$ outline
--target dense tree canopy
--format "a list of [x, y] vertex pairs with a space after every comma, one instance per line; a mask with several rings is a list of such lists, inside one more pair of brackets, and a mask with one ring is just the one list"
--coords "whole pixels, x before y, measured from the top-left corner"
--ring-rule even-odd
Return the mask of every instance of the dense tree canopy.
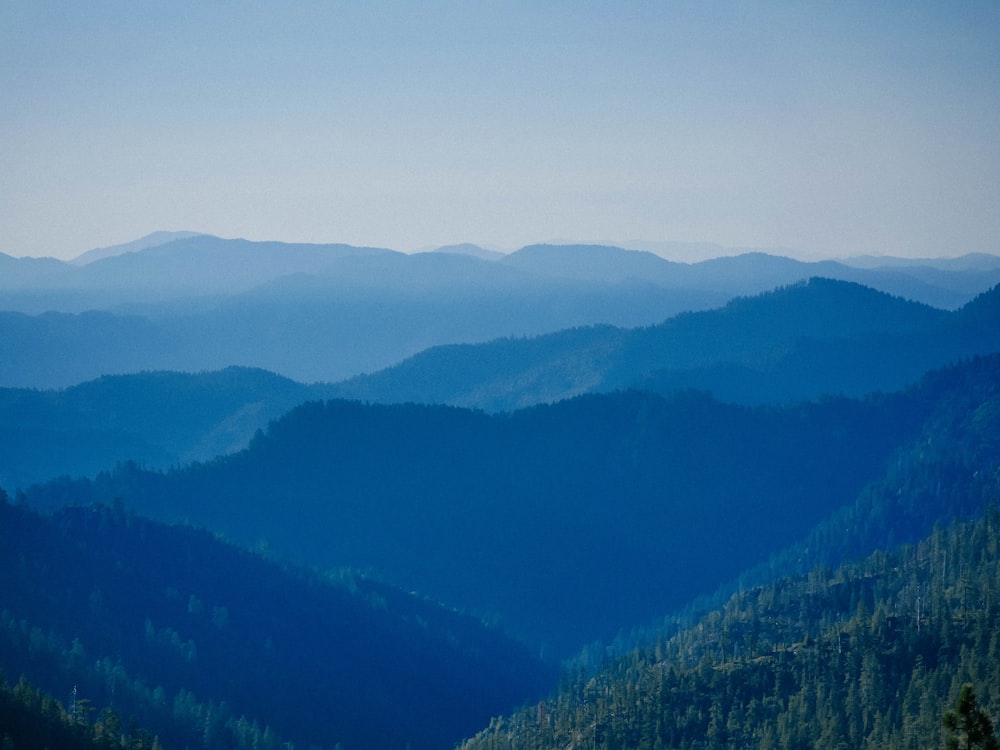
[[[550, 697], [511, 716], [494, 720], [489, 728], [463, 745], [463, 750], [582, 747], [651, 749], [656, 748], [916, 748], [945, 746], [945, 727], [963, 747], [990, 747], [988, 718], [1000, 709], [1000, 510], [993, 505], [979, 522], [940, 528], [923, 542], [835, 569], [823, 569], [735, 594], [723, 606], [677, 634], [609, 661], [593, 672], [580, 668]], [[980, 709], [972, 698], [972, 690], [984, 700]]]

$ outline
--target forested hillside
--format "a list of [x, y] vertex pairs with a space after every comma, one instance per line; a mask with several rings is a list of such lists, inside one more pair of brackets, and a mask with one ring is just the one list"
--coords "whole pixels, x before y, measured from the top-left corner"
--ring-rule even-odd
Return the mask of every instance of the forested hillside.
[[164, 469], [243, 449], [257, 431], [301, 402], [329, 395], [330, 389], [321, 385], [307, 386], [264, 371], [233, 367], [210, 373], [145, 372], [132, 375], [107, 376], [62, 390], [0, 389], [0, 423], [8, 428], [0, 431], [0, 485], [10, 491], [58, 476], [90, 476], [130, 459], [150, 468]]
[[71, 697], [67, 705], [30, 684], [23, 676], [12, 686], [6, 685], [0, 674], [0, 740], [8, 750], [20, 748], [58, 748], [62, 750], [107, 750], [111, 748], [127, 748], [131, 750], [164, 750], [159, 738], [132, 720], [127, 725], [111, 706], [105, 706], [97, 717], [93, 717], [94, 707], [89, 699]]
[[[326, 574], [288, 566], [222, 542], [206, 532], [182, 526], [166, 526], [138, 517], [120, 505], [64, 508], [47, 517], [0, 499], [0, 669], [16, 681], [21, 674], [68, 706], [80, 724], [112, 723], [111, 710], [127, 729], [130, 723], [143, 728], [167, 747], [278, 748], [285, 740], [302, 747], [377, 749], [387, 747], [445, 747], [484, 724], [490, 717], [550, 688], [556, 673], [524, 648], [474, 619], [353, 572]], [[22, 686], [20, 713], [37, 703], [43, 714], [58, 712]]]
[[[975, 714], [974, 695], [985, 716], [1000, 717], [1000, 511], [994, 503], [979, 521], [939, 528], [926, 540], [835, 569], [819, 568], [802, 577], [784, 579], [736, 593], [721, 607], [677, 634], [602, 665], [594, 674], [581, 669], [567, 676], [557, 693], [508, 717], [495, 719], [486, 730], [461, 746], [463, 750], [502, 750], [520, 748], [746, 748], [941, 748], [950, 735], [965, 742], [960, 729]], [[942, 723], [946, 713], [957, 708], [950, 730]]]
[[339, 401], [306, 404], [276, 422], [243, 453], [163, 474], [129, 465], [91, 481], [62, 480], [29, 490], [26, 500], [40, 507], [120, 499], [140, 512], [165, 520], [188, 519], [250, 545], [265, 539], [276, 551], [325, 567], [351, 565], [376, 569], [391, 580], [449, 603], [501, 618], [507, 628], [566, 655], [589, 641], [656, 616], [718, 586], [799, 539], [830, 514], [857, 499], [865, 487], [887, 475], [894, 463], [934, 438], [932, 424], [966, 424], [996, 401], [1000, 357], [955, 367], [956, 376], [931, 378], [901, 394], [861, 400], [832, 399], [783, 408], [749, 408], [723, 404], [696, 393], [667, 398], [635, 392], [596, 396], [495, 416], [447, 407], [366, 405]]
[[689, 388], [709, 391], [721, 400], [750, 404], [792, 402], [833, 394], [859, 396], [876, 390], [891, 391], [907, 386], [928, 370], [970, 356], [1000, 351], [1000, 287], [983, 294], [961, 309], [950, 313], [846, 282], [817, 278], [749, 298], [738, 298], [717, 309], [678, 315], [654, 326], [626, 329], [604, 326], [564, 331], [536, 338], [500, 340], [477, 345], [436, 347], [378, 373], [360, 376], [337, 385], [338, 396], [384, 402], [442, 403], [501, 411], [588, 393], [635, 387], [666, 394]]
[[265, 371], [234, 367], [207, 373], [153, 372], [108, 376], [60, 390], [0, 389], [0, 423], [17, 427], [0, 432], [0, 485], [11, 491], [57, 476], [91, 476], [127, 460], [158, 470], [243, 449], [257, 430], [304, 401], [340, 396], [380, 402], [448, 403], [491, 410], [532, 405], [580, 393], [634, 387], [669, 394], [692, 387], [711, 392], [720, 400], [747, 403], [781, 403], [835, 393], [845, 395], [894, 390], [912, 382], [928, 368], [1000, 347], [1000, 292], [989, 293], [951, 314], [851, 284], [815, 279], [808, 283], [737, 301], [717, 310], [680, 316], [653, 327], [627, 330], [610, 326], [574, 329], [536, 338], [502, 339], [478, 346], [437, 347], [382, 373], [344, 383], [304, 385]]

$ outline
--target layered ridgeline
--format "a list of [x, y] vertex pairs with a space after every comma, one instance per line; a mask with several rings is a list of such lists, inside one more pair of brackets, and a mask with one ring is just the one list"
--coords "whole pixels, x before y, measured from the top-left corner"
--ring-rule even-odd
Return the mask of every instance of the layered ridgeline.
[[0, 499], [0, 667], [10, 680], [22, 676], [60, 700], [62, 708], [23, 685], [0, 693], [0, 707], [12, 717], [9, 726], [0, 722], [0, 739], [20, 721], [28, 737], [32, 710], [57, 727], [58, 717], [68, 715], [87, 732], [49, 734], [51, 746], [63, 746], [63, 739], [99, 733], [102, 747], [117, 747], [122, 733], [169, 748], [198, 747], [267, 750], [284, 746], [333, 748], [446, 747], [484, 725], [489, 719], [551, 689], [557, 674], [526, 650], [476, 620], [355, 573], [324, 574], [293, 568], [222, 542], [206, 532], [148, 521], [118, 507], [65, 508], [45, 517]]
[[[854, 502], [875, 481], [893, 481], [892, 468], [910, 463], [945, 483], [969, 461], [961, 435], [992, 445], [1000, 370], [1000, 355], [955, 367], [899, 394], [862, 400], [830, 399], [788, 407], [752, 408], [720, 403], [702, 394], [684, 393], [669, 399], [641, 392], [589, 396], [499, 416], [442, 406], [381, 406], [339, 401], [309, 403], [276, 421], [241, 453], [161, 474], [128, 464], [92, 480], [61, 480], [28, 490], [26, 501], [42, 507], [120, 499], [139, 512], [164, 520], [186, 519], [250, 544], [266, 541], [275, 551], [325, 567], [349, 565], [377, 570], [388, 579], [442, 601], [499, 617], [506, 628], [566, 656], [587, 642], [660, 615], [716, 587], [797, 540], [834, 511]], [[938, 492], [900, 534], [927, 532], [927, 525], [956, 511], [946, 492]], [[864, 541], [881, 547], [886, 540], [874, 532]], [[994, 466], [996, 457], [986, 450], [982, 471]], [[883, 530], [896, 528], [894, 518], [884, 518]], [[943, 424], [953, 431], [939, 440]]]
[[204, 235], [177, 237], [166, 235], [121, 252], [111, 249], [75, 264], [46, 259], [0, 258], [0, 387], [64, 387], [107, 374], [159, 369], [197, 371], [240, 365], [268, 369], [303, 382], [334, 381], [384, 368], [434, 345], [488, 341], [497, 337], [537, 335], [576, 326], [607, 324], [629, 327], [654, 324], [680, 312], [718, 307], [734, 296], [753, 294], [818, 275], [863, 283], [884, 291], [945, 308], [955, 308], [1000, 281], [1000, 261], [990, 256], [971, 256], [957, 261], [875, 267], [855, 267], [833, 262], [807, 263], [756, 253], [693, 264], [674, 263], [649, 253], [598, 246], [531, 246], [495, 259], [462, 247], [410, 255], [380, 248], [225, 240]]
[[582, 669], [567, 675], [558, 691], [512, 715], [493, 720], [488, 728], [460, 746], [462, 750], [560, 749], [569, 747], [654, 749], [659, 748], [826, 748], [997, 747], [995, 734], [981, 717], [1000, 719], [1000, 512], [994, 503], [977, 522], [939, 528], [926, 540], [835, 569], [819, 568], [804, 576], [784, 579], [734, 594], [724, 605], [670, 637], [608, 661], [593, 672]]
[[633, 387], [664, 393], [691, 387], [710, 392], [721, 400], [749, 403], [779, 403], [833, 394], [860, 395], [874, 390], [893, 391], [915, 380], [927, 370], [966, 356], [1000, 350], [1000, 291], [993, 290], [951, 313], [897, 298], [850, 283], [815, 280], [732, 302], [721, 309], [681, 315], [648, 329], [580, 328], [536, 338], [506, 339], [480, 345], [437, 347], [384, 372], [338, 384], [306, 386], [266, 372], [239, 368], [200, 374], [158, 372], [105, 377], [63, 390], [0, 389], [0, 475], [0, 484], [10, 491], [60, 475], [89, 476], [129, 459], [159, 469], [244, 448], [257, 430], [304, 400], [339, 396], [372, 401], [441, 403], [495, 410], [513, 409], [591, 392]]
[[947, 312], [846, 282], [817, 278], [750, 298], [735, 299], [720, 309], [682, 314], [657, 325], [631, 329], [602, 326], [574, 329], [526, 339], [509, 338], [481, 344], [434, 347], [386, 370], [354, 378], [335, 386], [337, 395], [387, 403], [417, 402], [440, 403], [494, 410], [506, 410], [588, 393], [631, 387], [665, 393], [689, 387], [709, 391], [722, 400], [755, 404], [811, 399], [826, 394], [862, 395], [876, 390], [893, 391], [911, 383], [928, 370], [970, 356], [1000, 351], [1000, 286], [985, 292], [957, 311]]
[[256, 431], [302, 402], [332, 396], [333, 388], [321, 385], [307, 386], [265, 371], [233, 367], [209, 373], [152, 372], [104, 377], [61, 390], [0, 389], [0, 486], [11, 491], [58, 476], [90, 476], [130, 459], [150, 468], [164, 469], [198, 460], [204, 460], [245, 448]]

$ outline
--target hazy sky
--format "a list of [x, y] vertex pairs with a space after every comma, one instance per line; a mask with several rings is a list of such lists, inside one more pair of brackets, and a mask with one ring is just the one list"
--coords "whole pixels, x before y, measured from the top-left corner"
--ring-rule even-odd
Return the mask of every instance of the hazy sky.
[[786, 247], [806, 256], [870, 253], [921, 256], [1000, 250], [1000, 1], [662, 2], [189, 2], [0, 0], [0, 253], [65, 257], [160, 230], [197, 230], [230, 237], [379, 245], [406, 250], [465, 241], [508, 249], [548, 239], [705, 241], [735, 246]]

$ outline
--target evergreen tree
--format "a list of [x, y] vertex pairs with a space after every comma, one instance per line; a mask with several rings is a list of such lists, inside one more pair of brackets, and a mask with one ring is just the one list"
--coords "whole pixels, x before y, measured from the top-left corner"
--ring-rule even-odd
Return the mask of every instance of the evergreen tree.
[[943, 724], [949, 735], [945, 746], [947, 750], [1000, 750], [1000, 745], [994, 733], [992, 722], [986, 712], [978, 707], [973, 686], [967, 683], [962, 688], [954, 709], [947, 711], [943, 718]]

